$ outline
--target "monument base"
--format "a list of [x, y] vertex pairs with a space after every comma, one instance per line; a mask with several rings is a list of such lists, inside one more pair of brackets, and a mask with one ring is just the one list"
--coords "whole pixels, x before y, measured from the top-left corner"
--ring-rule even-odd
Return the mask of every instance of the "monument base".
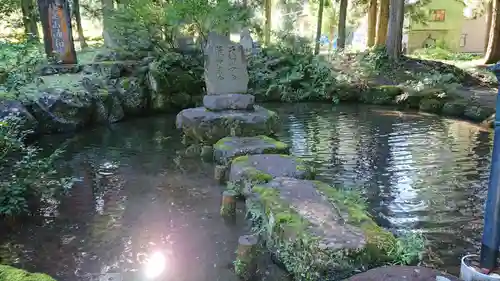
[[255, 98], [253, 95], [247, 94], [219, 94], [217, 95], [205, 95], [203, 99], [203, 104], [206, 109], [213, 111], [236, 110], [253, 110]]
[[240, 136], [242, 137], [260, 135], [272, 135], [278, 131], [280, 127], [279, 117], [276, 113], [259, 106], [254, 106], [254, 110], [250, 111], [237, 110], [215, 111], [211, 111], [203, 107], [191, 108], [183, 110], [176, 116], [176, 124], [177, 128], [182, 129], [187, 140], [204, 144], [211, 145], [215, 144], [219, 140], [228, 136]]

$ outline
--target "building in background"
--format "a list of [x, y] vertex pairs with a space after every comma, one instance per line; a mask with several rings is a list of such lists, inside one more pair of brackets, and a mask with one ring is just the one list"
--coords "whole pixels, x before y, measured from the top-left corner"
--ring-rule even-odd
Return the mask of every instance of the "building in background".
[[486, 23], [485, 16], [473, 17], [471, 10], [462, 3], [455, 0], [435, 0], [428, 4], [426, 8], [429, 9], [429, 19], [426, 24], [419, 23], [410, 21], [407, 35], [408, 39], [408, 51], [411, 52], [417, 49], [436, 46], [445, 48], [455, 52], [483, 53], [485, 48], [486, 30]]

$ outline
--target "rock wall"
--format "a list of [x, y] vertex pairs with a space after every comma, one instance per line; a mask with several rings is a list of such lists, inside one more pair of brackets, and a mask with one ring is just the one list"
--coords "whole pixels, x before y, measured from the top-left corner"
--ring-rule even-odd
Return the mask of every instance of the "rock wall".
[[91, 126], [118, 122], [133, 116], [148, 115], [156, 113], [174, 112], [187, 107], [199, 104], [203, 95], [203, 84], [201, 84], [201, 71], [197, 71], [195, 58], [187, 58], [177, 53], [171, 53], [161, 58], [148, 57], [138, 61], [118, 61], [111, 55], [99, 55], [95, 57], [93, 62], [78, 68], [76, 73], [60, 71], [44, 71], [44, 75], [39, 77], [33, 82], [22, 87], [17, 96], [0, 94], [0, 118], [13, 114], [21, 117], [25, 123], [26, 129], [31, 129], [36, 133], [44, 134], [73, 132]]

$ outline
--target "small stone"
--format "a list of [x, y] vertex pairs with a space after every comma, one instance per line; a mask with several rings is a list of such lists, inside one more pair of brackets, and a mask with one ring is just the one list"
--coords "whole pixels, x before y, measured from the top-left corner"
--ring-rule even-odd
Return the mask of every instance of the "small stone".
[[256, 184], [268, 182], [277, 177], [287, 177], [301, 179], [312, 179], [314, 175], [310, 167], [301, 160], [292, 156], [276, 154], [258, 154], [256, 155], [241, 156], [232, 160], [228, 179], [242, 195], [247, 196], [251, 194], [251, 188]]
[[289, 146], [286, 144], [269, 137], [261, 135], [262, 136], [248, 137], [226, 137], [218, 141], [214, 146], [214, 160], [216, 163], [224, 165], [229, 164], [230, 161], [236, 157], [245, 155], [266, 154], [289, 154]]

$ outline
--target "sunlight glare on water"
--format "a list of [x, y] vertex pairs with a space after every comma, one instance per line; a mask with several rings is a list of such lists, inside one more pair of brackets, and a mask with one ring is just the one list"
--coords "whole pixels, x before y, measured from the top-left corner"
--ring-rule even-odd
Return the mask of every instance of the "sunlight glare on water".
[[163, 274], [167, 266], [167, 260], [164, 254], [160, 252], [156, 252], [152, 254], [152, 255], [147, 261], [145, 267], [145, 274], [148, 279], [153, 279], [158, 277]]

